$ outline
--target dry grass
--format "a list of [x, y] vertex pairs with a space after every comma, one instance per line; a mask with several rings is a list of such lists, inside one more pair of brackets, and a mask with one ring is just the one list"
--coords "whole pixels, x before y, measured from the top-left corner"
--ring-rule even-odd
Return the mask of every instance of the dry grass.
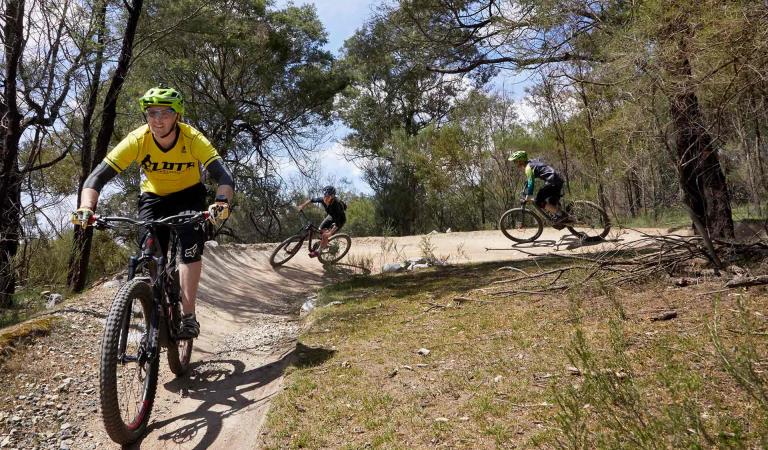
[[[768, 446], [768, 344], [768, 296], [761, 287], [711, 295], [698, 295], [722, 287], [722, 281], [711, 281], [675, 289], [669, 280], [659, 278], [620, 289], [596, 284], [544, 295], [483, 296], [476, 288], [514, 276], [491, 264], [354, 280], [322, 290], [321, 303], [340, 301], [344, 304], [315, 310], [311, 327], [302, 337], [298, 365], [287, 373], [286, 389], [273, 401], [264, 436], [266, 448], [501, 448], [524, 447], [565, 448], [651, 448], [716, 447], [756, 448]], [[559, 263], [551, 262], [519, 266], [530, 274], [552, 269]], [[533, 291], [547, 284], [536, 278], [515, 286]], [[673, 320], [652, 320], [669, 309], [678, 312]], [[585, 273], [573, 271], [559, 281], [583, 280]], [[425, 357], [416, 353], [421, 347], [431, 350]]]

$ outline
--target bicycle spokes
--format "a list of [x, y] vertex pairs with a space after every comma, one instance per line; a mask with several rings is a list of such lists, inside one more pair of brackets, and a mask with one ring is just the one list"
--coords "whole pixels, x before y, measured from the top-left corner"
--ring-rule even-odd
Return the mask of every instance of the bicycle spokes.
[[139, 299], [133, 299], [129, 308], [121, 335], [120, 351], [118, 355], [117, 376], [117, 386], [118, 398], [121, 414], [125, 418], [127, 423], [133, 423], [140, 419], [144, 408], [144, 402], [145, 384], [147, 380], [147, 371], [149, 363], [149, 320]]

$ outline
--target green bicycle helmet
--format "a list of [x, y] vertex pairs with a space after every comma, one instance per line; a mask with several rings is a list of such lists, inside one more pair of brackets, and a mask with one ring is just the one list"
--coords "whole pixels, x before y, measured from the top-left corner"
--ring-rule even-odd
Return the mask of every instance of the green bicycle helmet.
[[153, 87], [146, 92], [138, 101], [143, 112], [150, 106], [169, 106], [178, 114], [183, 116], [184, 110], [184, 99], [180, 92], [172, 88], [160, 87]]
[[528, 161], [528, 156], [526, 151], [516, 151], [507, 159], [510, 161]]

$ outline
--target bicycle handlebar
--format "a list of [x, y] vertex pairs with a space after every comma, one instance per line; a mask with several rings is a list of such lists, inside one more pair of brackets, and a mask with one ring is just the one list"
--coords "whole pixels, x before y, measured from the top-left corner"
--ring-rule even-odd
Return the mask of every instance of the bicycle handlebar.
[[128, 217], [114, 216], [107, 216], [93, 215], [88, 223], [98, 228], [111, 228], [110, 222], [120, 222], [138, 226], [143, 226], [156, 225], [168, 227], [178, 227], [189, 224], [203, 222], [209, 219], [211, 215], [209, 211], [200, 211], [200, 212], [175, 215], [156, 220], [152, 220], [144, 221]]

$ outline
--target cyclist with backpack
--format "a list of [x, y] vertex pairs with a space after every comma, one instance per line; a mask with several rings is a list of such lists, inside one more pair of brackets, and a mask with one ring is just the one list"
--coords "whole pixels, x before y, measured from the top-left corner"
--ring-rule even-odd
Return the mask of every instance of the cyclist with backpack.
[[328, 244], [328, 239], [342, 228], [346, 221], [346, 204], [336, 197], [336, 190], [333, 186], [329, 185], [323, 188], [323, 197], [310, 198], [297, 207], [301, 211], [311, 203], [321, 203], [327, 215], [318, 228], [322, 231], [321, 241], [318, 248], [313, 249], [310, 253], [310, 257], [316, 257], [322, 249], [326, 248]]
[[526, 151], [516, 151], [509, 157], [509, 161], [516, 163], [517, 167], [525, 170], [526, 180], [523, 192], [526, 202], [530, 202], [534, 191], [534, 179], [538, 178], [544, 181], [544, 184], [537, 193], [534, 201], [536, 205], [549, 213], [553, 218], [553, 225], [562, 227], [567, 221], [568, 216], [561, 211], [559, 201], [562, 196], [563, 180], [559, 173], [552, 167], [539, 159], [529, 159]]
[[[80, 197], [80, 206], [72, 215], [72, 223], [86, 227], [95, 211], [101, 190], [111, 179], [134, 163], [138, 164], [141, 170], [141, 193], [138, 207], [140, 220], [155, 220], [175, 215], [206, 209], [206, 189], [202, 182], [204, 168], [218, 184], [215, 201], [208, 209], [217, 219], [226, 219], [229, 214], [229, 205], [234, 194], [233, 176], [216, 150], [200, 131], [181, 121], [184, 110], [184, 100], [180, 92], [172, 88], [160, 86], [148, 90], [138, 101], [147, 123], [131, 132], [111, 150], [85, 181]], [[206, 234], [203, 225], [197, 224], [179, 229], [178, 234], [180, 245], [179, 279], [182, 293], [182, 323], [179, 339], [197, 338], [200, 327], [195, 315], [195, 302], [202, 269], [202, 256]], [[163, 230], [159, 236], [162, 252], [168, 253], [169, 230]]]

